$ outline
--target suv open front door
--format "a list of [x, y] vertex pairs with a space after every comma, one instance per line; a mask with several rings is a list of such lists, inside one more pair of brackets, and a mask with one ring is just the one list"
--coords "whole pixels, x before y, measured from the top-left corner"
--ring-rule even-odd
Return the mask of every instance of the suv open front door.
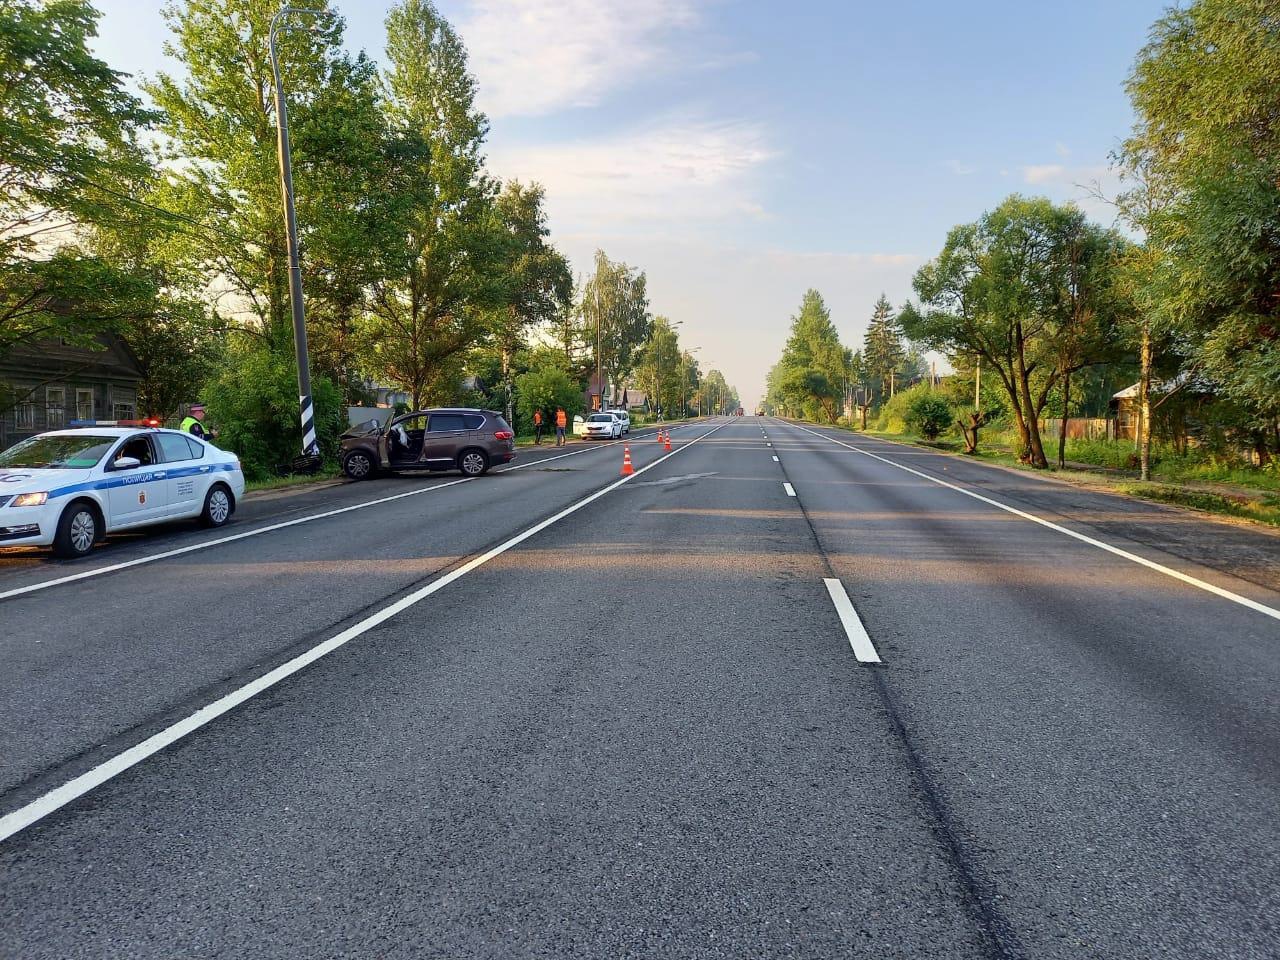
[[392, 420], [378, 438], [378, 454], [382, 469], [401, 469], [421, 467], [420, 454], [425, 436], [428, 420], [427, 413], [411, 413]]

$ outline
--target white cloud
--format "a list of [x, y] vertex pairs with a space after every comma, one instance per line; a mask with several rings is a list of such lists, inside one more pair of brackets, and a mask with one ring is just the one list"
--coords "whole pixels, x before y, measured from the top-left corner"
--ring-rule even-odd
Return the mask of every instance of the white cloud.
[[674, 35], [697, 25], [699, 0], [472, 0], [471, 11], [457, 26], [469, 50], [470, 65], [478, 80], [480, 105], [490, 116], [541, 115], [563, 108], [595, 105], [607, 94], [650, 71], [666, 70], [669, 44]]
[[1046, 164], [1042, 165], [1032, 165], [1023, 167], [1024, 180], [1030, 184], [1043, 184], [1058, 181], [1066, 172], [1067, 168], [1059, 164]]
[[1094, 221], [1111, 226], [1117, 218], [1117, 211], [1109, 199], [1114, 198], [1121, 188], [1117, 169], [1105, 164], [1067, 166], [1059, 164], [1022, 166], [1023, 179], [1027, 183], [1037, 186], [1057, 200], [1074, 202]]
[[499, 176], [539, 182], [546, 188], [548, 209], [554, 228], [572, 231], [615, 228], [621, 223], [704, 220], [743, 216], [759, 218], [767, 215], [753, 193], [755, 173], [776, 154], [768, 147], [762, 128], [750, 123], [674, 119], [617, 135], [598, 139], [496, 148], [489, 157], [489, 167]]

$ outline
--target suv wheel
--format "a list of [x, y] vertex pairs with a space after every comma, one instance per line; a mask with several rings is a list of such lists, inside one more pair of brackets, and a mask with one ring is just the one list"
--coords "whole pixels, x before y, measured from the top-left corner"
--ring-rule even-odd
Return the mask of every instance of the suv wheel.
[[353, 480], [362, 480], [370, 478], [374, 471], [373, 461], [369, 454], [361, 449], [347, 454], [344, 458], [342, 464], [344, 475]]
[[90, 552], [101, 533], [101, 523], [97, 511], [87, 503], [82, 501], [73, 504], [65, 511], [60, 519], [53, 544], [53, 553], [62, 558], [73, 559], [85, 556]]
[[488, 460], [485, 454], [477, 449], [467, 449], [460, 454], [458, 460], [458, 468], [465, 475], [469, 477], [477, 477], [483, 474], [488, 468]]

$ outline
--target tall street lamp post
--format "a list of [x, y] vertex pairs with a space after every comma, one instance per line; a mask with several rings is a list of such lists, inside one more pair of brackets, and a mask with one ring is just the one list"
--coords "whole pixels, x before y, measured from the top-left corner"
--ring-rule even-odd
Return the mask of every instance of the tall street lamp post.
[[269, 29], [269, 51], [275, 87], [274, 99], [277, 118], [278, 152], [285, 219], [287, 251], [289, 264], [289, 283], [299, 391], [303, 455], [316, 458], [318, 451], [310, 380], [308, 350], [299, 256], [286, 99], [278, 63], [276, 40], [279, 31], [291, 29], [284, 19], [293, 15], [334, 16], [329, 10], [298, 8], [285, 5], [272, 17]]

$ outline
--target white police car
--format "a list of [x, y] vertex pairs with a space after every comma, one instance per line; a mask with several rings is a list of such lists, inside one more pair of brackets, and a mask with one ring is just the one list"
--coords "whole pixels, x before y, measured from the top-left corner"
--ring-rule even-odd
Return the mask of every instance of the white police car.
[[244, 478], [237, 457], [180, 431], [119, 426], [94, 426], [48, 432], [20, 442], [0, 454], [0, 547], [12, 545], [52, 546], [57, 556], [83, 557], [108, 533], [183, 518], [199, 518], [206, 526], [217, 527], [227, 523], [244, 489]]

